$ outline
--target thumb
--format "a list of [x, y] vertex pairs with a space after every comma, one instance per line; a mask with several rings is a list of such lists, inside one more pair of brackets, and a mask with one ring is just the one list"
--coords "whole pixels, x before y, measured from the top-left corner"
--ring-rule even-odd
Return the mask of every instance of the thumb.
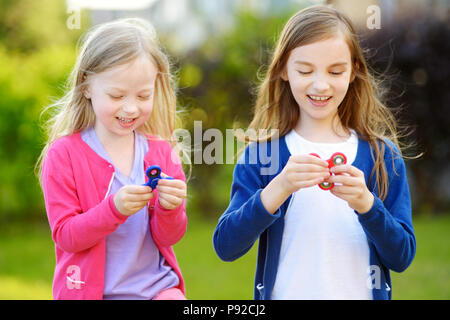
[[169, 176], [161, 171], [160, 175], [161, 175], [162, 178], [165, 178]]

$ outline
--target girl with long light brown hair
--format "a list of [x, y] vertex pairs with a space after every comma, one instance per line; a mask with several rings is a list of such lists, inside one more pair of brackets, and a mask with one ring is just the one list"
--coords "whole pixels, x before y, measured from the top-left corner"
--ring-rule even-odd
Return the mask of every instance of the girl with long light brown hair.
[[[214, 248], [221, 259], [228, 261], [235, 260], [247, 252], [258, 238], [259, 245], [254, 294], [256, 299], [390, 299], [392, 294], [389, 270], [402, 271], [411, 263], [415, 253], [415, 238], [412, 225], [410, 196], [405, 167], [399, 146], [396, 119], [381, 99], [381, 88], [369, 70], [352, 23], [344, 14], [329, 6], [318, 5], [301, 10], [289, 19], [280, 35], [265, 77], [259, 88], [253, 119], [248, 127], [254, 132], [272, 132], [265, 135], [254, 137], [235, 167], [229, 207], [220, 218], [214, 234]], [[279, 165], [274, 173], [264, 170], [275, 163]]]

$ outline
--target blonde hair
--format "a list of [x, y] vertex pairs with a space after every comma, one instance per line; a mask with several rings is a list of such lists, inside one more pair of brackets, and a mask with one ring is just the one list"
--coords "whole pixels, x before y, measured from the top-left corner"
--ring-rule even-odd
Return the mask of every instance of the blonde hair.
[[110, 68], [131, 62], [143, 54], [148, 56], [156, 67], [158, 72], [155, 82], [155, 87], [152, 113], [148, 120], [137, 130], [141, 133], [153, 135], [168, 141], [174, 146], [173, 134], [176, 127], [181, 126], [181, 121], [177, 114], [175, 87], [170, 71], [170, 63], [166, 55], [159, 46], [155, 31], [151, 25], [143, 19], [135, 18], [127, 18], [105, 23], [94, 27], [83, 37], [81, 49], [67, 83], [68, 90], [62, 98], [45, 108], [44, 112], [51, 110], [51, 114], [45, 125], [47, 140], [36, 165], [36, 173], [40, 181], [43, 161], [51, 144], [57, 139], [80, 131], [94, 124], [95, 118], [90, 99], [85, 98], [84, 92], [88, 84], [88, 77], [105, 71]]
[[[254, 116], [248, 128], [257, 131], [264, 129], [274, 133], [278, 128], [278, 136], [284, 136], [295, 127], [300, 117], [300, 109], [294, 98], [288, 83], [282, 79], [282, 74], [285, 68], [290, 52], [297, 47], [333, 37], [340, 33], [343, 34], [350, 50], [352, 61], [352, 70], [354, 79], [350, 84], [346, 95], [338, 109], [338, 115], [345, 129], [353, 129], [358, 133], [360, 138], [366, 140], [371, 145], [374, 164], [371, 177], [375, 175], [377, 188], [381, 199], [386, 199], [388, 187], [388, 179], [384, 157], [386, 144], [394, 153], [401, 155], [399, 144], [399, 131], [394, 115], [381, 100], [384, 94], [381, 84], [369, 71], [352, 22], [345, 15], [328, 5], [316, 5], [304, 9], [298, 12], [289, 19], [281, 33], [272, 56], [266, 75], [258, 89], [257, 98], [254, 109]], [[270, 134], [256, 139], [245, 137], [246, 141], [269, 141], [276, 136]], [[396, 146], [398, 151], [391, 148], [384, 140], [388, 139]]]

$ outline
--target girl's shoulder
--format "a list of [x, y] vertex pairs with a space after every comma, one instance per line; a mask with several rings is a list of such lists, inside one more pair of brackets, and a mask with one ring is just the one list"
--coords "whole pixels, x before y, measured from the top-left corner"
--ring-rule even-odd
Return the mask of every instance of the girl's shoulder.
[[48, 165], [51, 163], [56, 164], [60, 167], [70, 163], [72, 164], [82, 157], [87, 154], [94, 153], [94, 151], [90, 150], [89, 146], [83, 142], [81, 138], [80, 133], [75, 133], [67, 135], [58, 138], [49, 145], [47, 151], [43, 160], [43, 166]]
[[251, 180], [259, 181], [264, 185], [265, 185], [278, 174], [279, 174], [289, 159], [290, 154], [285, 141], [285, 136], [284, 136], [267, 141], [252, 142], [248, 144], [236, 163], [234, 176], [236, 177], [242, 175]]
[[170, 142], [158, 136], [147, 134], [144, 135], [148, 143], [149, 148], [145, 158], [153, 163], [161, 165], [164, 163], [174, 165], [180, 165], [181, 161], [178, 155], [177, 151]]
[[240, 164], [250, 164], [262, 166], [270, 164], [271, 160], [280, 159], [278, 160], [289, 159], [290, 153], [286, 145], [285, 136], [281, 137], [275, 138], [268, 141], [264, 141], [250, 142], [245, 148], [244, 152], [241, 154], [237, 163]]
[[150, 150], [157, 151], [155, 150], [168, 151], [172, 150], [172, 145], [166, 140], [161, 138], [161, 137], [145, 133], [144, 136], [147, 141], [149, 145]]
[[388, 138], [383, 138], [378, 140], [377, 141], [377, 142], [380, 148], [385, 150], [384, 151], [384, 158], [385, 162], [392, 162], [396, 163], [399, 162], [403, 163], [403, 159], [401, 151], [398, 145]]
[[78, 150], [80, 147], [80, 142], [82, 142], [81, 137], [79, 132], [78, 132], [67, 135], [58, 138], [50, 144], [49, 149], [49, 151], [56, 152], [54, 151], [62, 152], [60, 151], [65, 151]]
[[[401, 150], [398, 145], [389, 138], [385, 137], [381, 139], [376, 139], [376, 143], [378, 147], [383, 153], [383, 159], [389, 174], [391, 174], [391, 171], [395, 172], [396, 168], [404, 167], [405, 165]], [[370, 163], [371, 168], [374, 164], [374, 147], [365, 139], [358, 135], [359, 142], [359, 146], [362, 150], [362, 152], [358, 152], [362, 158], [358, 161], [365, 161]]]

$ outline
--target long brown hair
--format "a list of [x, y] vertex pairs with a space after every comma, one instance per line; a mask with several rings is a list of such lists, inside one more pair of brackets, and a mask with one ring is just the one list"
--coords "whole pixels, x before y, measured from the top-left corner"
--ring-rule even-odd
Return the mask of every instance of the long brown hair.
[[[383, 86], [370, 72], [362, 51], [353, 25], [349, 18], [329, 5], [316, 5], [304, 9], [298, 12], [289, 19], [281, 33], [272, 56], [266, 75], [258, 89], [257, 98], [254, 110], [254, 116], [249, 126], [250, 131], [259, 132], [263, 129], [267, 132], [278, 132], [278, 136], [283, 136], [290, 132], [296, 125], [300, 117], [300, 109], [292, 93], [288, 82], [281, 78], [291, 51], [297, 47], [309, 44], [332, 37], [341, 32], [344, 36], [351, 53], [352, 63], [353, 80], [350, 84], [346, 95], [338, 109], [338, 115], [344, 128], [355, 130], [361, 139], [368, 141], [372, 149], [372, 155], [374, 162], [371, 178], [375, 176], [380, 198], [384, 200], [387, 194], [388, 186], [388, 179], [384, 155], [387, 146], [401, 157], [399, 142], [399, 132], [396, 120], [392, 112], [382, 101], [384, 94]], [[269, 134], [255, 138], [246, 137], [246, 141], [270, 141], [274, 136]], [[398, 149], [392, 149], [385, 141], [388, 138]]]

